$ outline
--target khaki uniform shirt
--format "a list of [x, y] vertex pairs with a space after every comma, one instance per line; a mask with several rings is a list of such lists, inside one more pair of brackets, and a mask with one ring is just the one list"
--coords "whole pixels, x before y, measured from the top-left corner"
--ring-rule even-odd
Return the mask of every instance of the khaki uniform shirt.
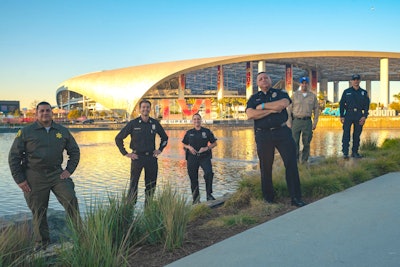
[[300, 89], [294, 92], [292, 99], [292, 104], [288, 108], [289, 118], [287, 124], [291, 127], [293, 118], [300, 118], [309, 117], [313, 119], [313, 127], [317, 127], [316, 126], [318, 122], [319, 112], [319, 107], [317, 98], [315, 94], [308, 90], [305, 97]]
[[61, 165], [63, 162], [63, 153], [65, 149], [69, 157], [66, 168], [71, 174], [74, 172], [78, 165], [80, 158], [80, 150], [74, 138], [71, 134], [68, 129], [61, 125], [53, 122], [48, 132], [40, 123], [36, 122], [18, 131], [9, 153], [9, 164], [12, 176], [17, 184], [21, 183], [26, 180], [25, 168], [31, 168], [39, 171], [53, 169], [61, 169]]

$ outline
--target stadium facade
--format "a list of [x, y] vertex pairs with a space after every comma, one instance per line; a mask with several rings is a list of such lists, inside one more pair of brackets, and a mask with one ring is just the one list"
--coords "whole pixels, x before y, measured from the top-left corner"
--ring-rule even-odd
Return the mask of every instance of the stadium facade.
[[171, 119], [186, 119], [196, 112], [202, 112], [206, 119], [229, 117], [239, 118], [244, 111], [244, 103], [257, 89], [255, 78], [258, 72], [265, 71], [270, 74], [276, 88], [285, 88], [289, 93], [298, 87], [298, 79], [304, 75], [310, 78], [312, 90], [323, 96], [327, 96], [328, 82], [334, 82], [334, 101], [338, 101], [338, 81], [349, 81], [352, 74], [359, 73], [366, 84], [366, 88], [371, 94], [371, 81], [380, 81], [380, 102], [387, 107], [389, 99], [389, 89], [390, 81], [400, 81], [400, 53], [384, 52], [349, 51], [312, 51], [304, 52], [271, 53], [207, 58], [158, 63], [90, 73], [69, 79], [60, 84], [56, 92], [57, 105], [61, 108], [66, 110], [77, 109], [92, 111], [104, 107], [120, 114], [128, 114], [135, 116], [139, 110], [137, 106], [141, 99], [149, 99], [153, 105], [152, 115], [166, 120]]

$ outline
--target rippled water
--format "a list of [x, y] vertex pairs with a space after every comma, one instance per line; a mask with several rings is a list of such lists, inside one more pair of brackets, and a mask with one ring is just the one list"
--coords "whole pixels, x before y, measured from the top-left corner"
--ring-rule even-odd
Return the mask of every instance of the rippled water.
[[[114, 196], [119, 195], [125, 190], [129, 183], [130, 160], [121, 155], [114, 142], [114, 138], [118, 131], [82, 131], [73, 133], [81, 149], [81, 162], [72, 177], [75, 183], [81, 211], [85, 211], [88, 205], [92, 205], [96, 201], [106, 200], [108, 195]], [[213, 149], [214, 191], [214, 196], [218, 197], [228, 192], [234, 192], [242, 176], [248, 172], [258, 173], [258, 160], [255, 148], [253, 129], [249, 128], [217, 128], [212, 130], [218, 139], [218, 146]], [[159, 158], [159, 172], [157, 184], [158, 190], [164, 185], [169, 184], [191, 200], [190, 183], [187, 173], [185, 159], [181, 143], [185, 130], [166, 130], [169, 137], [169, 143]], [[15, 133], [0, 133], [0, 150], [1, 154], [0, 163], [0, 216], [9, 215], [24, 212], [29, 212], [22, 193], [11, 177], [8, 165], [8, 152], [13, 141]], [[342, 131], [338, 129], [330, 130], [318, 129], [314, 134], [311, 146], [311, 156], [321, 156], [338, 155], [341, 150], [341, 139]], [[400, 137], [400, 130], [364, 129], [362, 138], [368, 137], [377, 140], [379, 145], [386, 138]], [[58, 210], [64, 209], [51, 193], [49, 207]], [[142, 176], [139, 183], [139, 205], [143, 202], [144, 182]], [[201, 200], [205, 201], [205, 187], [201, 171], [200, 178]], [[129, 143], [129, 136], [125, 141], [127, 148]]]

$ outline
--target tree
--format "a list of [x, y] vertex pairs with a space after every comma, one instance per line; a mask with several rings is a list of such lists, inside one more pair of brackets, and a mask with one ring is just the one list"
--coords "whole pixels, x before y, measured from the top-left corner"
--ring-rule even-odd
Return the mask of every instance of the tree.
[[68, 116], [67, 116], [69, 120], [74, 120], [80, 117], [81, 116], [81, 112], [78, 110], [71, 110], [68, 114]]

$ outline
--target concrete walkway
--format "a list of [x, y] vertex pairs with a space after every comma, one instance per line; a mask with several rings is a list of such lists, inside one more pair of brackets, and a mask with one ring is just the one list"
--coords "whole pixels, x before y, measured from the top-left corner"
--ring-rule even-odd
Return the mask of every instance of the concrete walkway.
[[267, 222], [172, 263], [166, 266], [173, 267], [218, 266], [241, 267], [248, 266], [253, 267], [260, 266], [325, 266], [348, 266], [361, 267], [369, 266], [378, 267], [400, 266], [400, 172], [385, 175], [330, 196]]

